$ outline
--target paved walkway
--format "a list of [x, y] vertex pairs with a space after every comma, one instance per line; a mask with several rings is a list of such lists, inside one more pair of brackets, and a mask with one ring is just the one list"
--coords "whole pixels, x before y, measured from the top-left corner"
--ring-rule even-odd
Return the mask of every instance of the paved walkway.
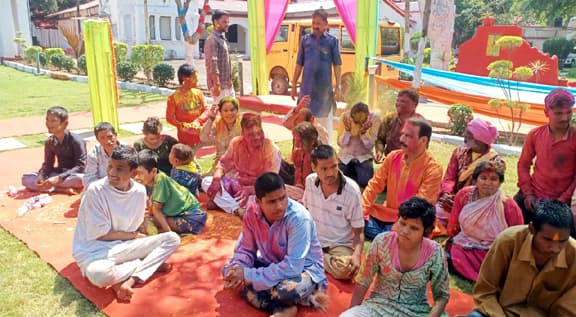
[[[25, 147], [26, 146], [13, 137], [46, 133], [44, 116], [17, 118], [0, 120], [0, 151]], [[141, 125], [144, 120], [151, 116], [165, 117], [166, 102], [157, 102], [133, 107], [123, 107], [118, 109], [118, 117], [121, 128], [139, 134]], [[423, 116], [434, 123], [435, 127], [447, 127], [448, 123], [447, 111], [448, 105], [431, 102], [421, 102], [417, 110]], [[69, 129], [79, 132], [87, 132], [91, 137], [94, 124], [91, 112], [70, 113]], [[196, 59], [192, 62], [198, 73], [200, 87], [205, 89], [206, 81], [204, 59]], [[295, 106], [295, 102], [288, 96], [268, 96], [261, 98], [270, 103], [284, 105]], [[242, 61], [244, 77], [244, 92], [247, 93], [251, 91], [250, 61]], [[505, 120], [501, 120], [478, 114], [474, 116], [490, 121], [501, 131], [507, 130], [509, 122]], [[179, 60], [165, 61], [177, 69], [185, 61]], [[523, 125], [519, 132], [526, 133], [535, 126]], [[167, 131], [169, 127], [165, 127]]]
[[[45, 116], [32, 116], [34, 117], [16, 118], [0, 120], [0, 126], [4, 127], [0, 131], [0, 151], [26, 147], [13, 137], [46, 133], [45, 122]], [[165, 111], [166, 105], [164, 101], [132, 107], [123, 107], [118, 109], [118, 117], [121, 129], [127, 130], [136, 134], [140, 134], [142, 122], [151, 116], [165, 117]], [[418, 112], [426, 118], [434, 123], [435, 127], [445, 127], [449, 124], [447, 114], [448, 106], [442, 104], [430, 102], [422, 102], [418, 107]], [[92, 129], [94, 124], [91, 112], [76, 112], [69, 115], [69, 129], [79, 133], [85, 134], [86, 137], [92, 137]], [[505, 120], [501, 120], [482, 115], [476, 114], [474, 115], [491, 122], [501, 131], [510, 123]], [[286, 102], [286, 97], [280, 96], [271, 96], [268, 100], [276, 100], [279, 102], [290, 104], [291, 100]], [[523, 125], [519, 132], [526, 133], [535, 126]], [[286, 138], [286, 131], [279, 131], [281, 140]], [[167, 131], [172, 127], [168, 126], [164, 128]], [[275, 129], [271, 129], [270, 133], [274, 133]]]

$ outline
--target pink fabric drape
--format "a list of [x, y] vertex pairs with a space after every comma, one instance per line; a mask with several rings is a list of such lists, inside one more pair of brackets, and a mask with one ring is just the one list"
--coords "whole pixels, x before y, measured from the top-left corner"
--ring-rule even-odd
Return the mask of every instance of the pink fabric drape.
[[356, 0], [334, 0], [337, 10], [349, 34], [351, 39], [354, 44], [356, 43], [356, 23], [357, 9]]
[[288, 0], [265, 0], [265, 16], [266, 38], [266, 53], [270, 53], [269, 52], [283, 20], [286, 10], [287, 10]]
[[[266, 52], [269, 53], [269, 52], [283, 20], [288, 4], [288, 0], [265, 0], [265, 15], [266, 37]], [[356, 17], [357, 11], [356, 0], [334, 0], [334, 2], [342, 20], [350, 36], [353, 43], [356, 43]]]

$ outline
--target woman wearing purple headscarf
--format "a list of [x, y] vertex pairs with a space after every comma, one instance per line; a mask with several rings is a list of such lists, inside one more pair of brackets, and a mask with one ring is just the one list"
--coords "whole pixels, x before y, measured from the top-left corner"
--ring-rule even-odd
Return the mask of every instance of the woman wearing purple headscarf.
[[498, 162], [505, 170], [505, 163], [498, 154], [491, 146], [494, 141], [498, 136], [498, 131], [493, 125], [482, 119], [477, 118], [470, 121], [467, 126], [464, 136], [465, 145], [454, 149], [441, 185], [440, 195], [436, 206], [438, 223], [446, 227], [451, 212], [455, 194], [461, 189], [466, 186], [473, 185], [473, 180], [472, 175], [477, 165], [483, 161], [489, 161]]

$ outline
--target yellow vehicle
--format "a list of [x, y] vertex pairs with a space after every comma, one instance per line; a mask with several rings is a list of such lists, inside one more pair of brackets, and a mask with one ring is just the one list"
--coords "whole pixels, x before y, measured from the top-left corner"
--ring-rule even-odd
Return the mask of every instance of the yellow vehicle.
[[[311, 19], [304, 20], [288, 20], [283, 22], [267, 57], [268, 71], [272, 94], [286, 94], [289, 88], [289, 84], [293, 76], [301, 38], [306, 34], [311, 33]], [[400, 61], [402, 54], [402, 29], [398, 23], [384, 21], [379, 23], [377, 41], [377, 56], [382, 57], [396, 61]], [[337, 38], [340, 44], [342, 63], [342, 79], [343, 91], [346, 92], [346, 84], [349, 78], [353, 77], [355, 66], [355, 60], [354, 46], [349, 34], [341, 20], [334, 20], [328, 19], [328, 32]]]

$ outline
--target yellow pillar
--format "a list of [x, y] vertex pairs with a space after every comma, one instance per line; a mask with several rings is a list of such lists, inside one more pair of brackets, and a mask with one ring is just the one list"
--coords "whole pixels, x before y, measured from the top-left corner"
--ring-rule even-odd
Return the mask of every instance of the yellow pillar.
[[248, 0], [248, 10], [249, 26], [250, 46], [253, 94], [257, 95], [265, 95], [269, 93], [266, 59], [266, 42], [265, 15], [264, 0]]
[[118, 131], [119, 127], [117, 111], [118, 101], [118, 92], [116, 80], [117, 80], [111, 31], [111, 26], [108, 21], [100, 20], [87, 20], [83, 22], [84, 40], [90, 98], [94, 125], [100, 122], [106, 121], [111, 123]]

